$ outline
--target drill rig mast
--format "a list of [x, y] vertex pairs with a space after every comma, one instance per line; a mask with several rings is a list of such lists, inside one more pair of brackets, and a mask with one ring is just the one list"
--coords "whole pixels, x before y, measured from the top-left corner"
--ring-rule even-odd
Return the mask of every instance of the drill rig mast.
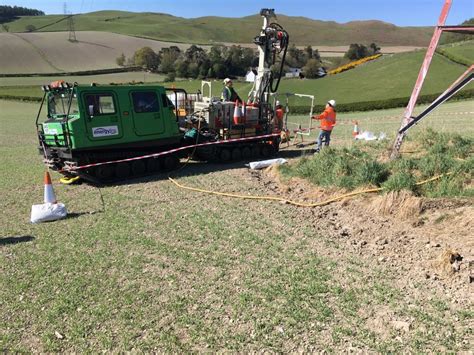
[[[259, 13], [263, 18], [263, 25], [259, 36], [255, 37], [254, 42], [258, 47], [259, 55], [259, 64], [257, 77], [253, 87], [249, 94], [249, 102], [255, 104], [259, 104], [263, 106], [267, 105], [271, 93], [275, 93], [278, 88], [283, 71], [284, 63], [289, 41], [289, 36], [282, 26], [274, 22], [270, 23], [270, 18], [276, 18], [274, 9], [263, 8]], [[277, 55], [282, 53], [281, 64], [276, 75], [273, 72], [271, 67], [276, 63]]]

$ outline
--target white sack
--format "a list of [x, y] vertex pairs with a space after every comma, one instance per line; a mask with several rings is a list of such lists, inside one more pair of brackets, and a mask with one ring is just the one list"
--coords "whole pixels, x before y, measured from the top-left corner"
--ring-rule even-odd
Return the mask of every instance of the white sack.
[[265, 168], [271, 165], [275, 164], [279, 165], [287, 163], [287, 160], [282, 158], [277, 158], [275, 159], [266, 160], [262, 161], [250, 162], [249, 165], [250, 169], [254, 170], [259, 169]]
[[386, 134], [383, 132], [380, 133], [378, 137], [373, 133], [368, 131], [364, 131], [364, 132], [355, 136], [355, 139], [358, 140], [372, 141], [375, 140], [382, 140], [386, 139]]
[[63, 218], [67, 216], [67, 210], [64, 204], [60, 203], [55, 204], [49, 203], [45, 203], [43, 204], [33, 205], [31, 212], [31, 223], [37, 223], [49, 221], [54, 221]]
[[363, 133], [359, 134], [356, 136], [355, 137], [356, 140], [362, 140], [369, 141], [376, 140], [377, 138], [373, 133], [368, 131], [364, 131]]

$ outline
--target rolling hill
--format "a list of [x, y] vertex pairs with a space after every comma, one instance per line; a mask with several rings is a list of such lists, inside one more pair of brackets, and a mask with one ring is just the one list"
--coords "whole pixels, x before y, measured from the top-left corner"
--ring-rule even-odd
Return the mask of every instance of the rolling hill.
[[138, 49], [145, 46], [150, 46], [153, 50], [158, 51], [163, 47], [168, 47], [172, 45], [185, 49], [190, 46], [180, 43], [172, 43], [140, 38], [105, 32], [85, 31], [77, 35], [78, 42], [73, 43], [68, 41], [68, 32], [9, 33], [0, 33], [0, 40], [2, 47], [0, 54], [0, 74], [19, 73], [51, 73], [65, 71], [80, 71], [102, 69], [117, 67], [115, 60], [122, 52], [129, 58]]
[[[189, 19], [158, 13], [138, 13], [119, 11], [101, 11], [74, 16], [76, 31], [102, 31], [176, 42], [204, 44], [209, 44], [225, 42], [240, 43], [249, 43], [256, 36], [261, 25], [261, 17], [256, 15], [239, 18], [213, 17], [204, 17]], [[292, 43], [299, 45], [347, 45], [351, 43], [369, 43], [374, 42], [383, 46], [426, 46], [432, 34], [432, 27], [400, 27], [380, 21], [356, 21], [343, 24], [329, 21], [322, 21], [301, 17], [292, 17], [278, 14], [278, 22], [284, 26], [290, 34]], [[33, 25], [39, 31], [67, 31], [67, 24], [64, 15], [48, 15], [46, 16], [25, 16], [7, 24], [10, 32], [24, 32], [27, 25]]]
[[[411, 93], [424, 57], [425, 51], [419, 51], [390, 55], [364, 64], [354, 69], [335, 75], [330, 75], [323, 78], [314, 80], [288, 79], [282, 80], [280, 84], [279, 93], [295, 93], [315, 95], [315, 104], [324, 104], [330, 99], [334, 99], [339, 103], [349, 103], [392, 99], [397, 98], [409, 97]], [[441, 93], [467, 69], [465, 66], [455, 63], [436, 53], [433, 59], [421, 93], [423, 95]], [[176, 87], [182, 87], [193, 93], [200, 88], [200, 82], [196, 81], [176, 82]], [[236, 88], [244, 97], [252, 87], [250, 83], [237, 83]], [[223, 84], [217, 81], [213, 87], [213, 94], [217, 95]], [[298, 106], [304, 102], [307, 106], [308, 100], [296, 102], [292, 97], [289, 102]], [[465, 89], [474, 89], [474, 82], [470, 83]]]
[[[280, 82], [279, 94], [290, 92], [315, 95], [315, 104], [323, 104], [329, 99], [334, 99], [341, 104], [368, 101], [386, 100], [396, 98], [408, 97], [412, 91], [419, 69], [424, 57], [424, 51], [417, 51], [384, 56], [377, 60], [367, 63], [349, 71], [315, 80], [285, 79]], [[466, 70], [465, 66], [455, 63], [436, 53], [433, 59], [429, 73], [421, 94], [433, 94], [442, 92], [458, 77]], [[13, 87], [11, 78], [0, 78], [0, 95], [26, 96], [41, 97], [42, 93], [38, 83], [46, 84], [55, 79], [50, 77], [41, 82], [39, 78], [20, 78], [17, 84], [22, 85]], [[175, 85], [176, 87], [183, 88], [190, 92], [196, 92], [200, 87], [200, 80], [186, 80], [173, 83], [167, 83], [167, 86]], [[235, 86], [241, 97], [245, 97], [251, 88], [251, 83], [236, 82]], [[65, 78], [62, 79], [72, 81], [76, 80], [80, 83], [87, 84], [96, 79], [88, 77]], [[114, 75], [105, 77], [97, 82], [107, 83], [120, 81], [120, 76]], [[222, 85], [222, 81], [213, 81], [213, 94], [219, 96]], [[290, 105], [308, 105], [308, 101], [295, 101], [291, 98]], [[465, 89], [474, 89], [474, 83], [470, 83]], [[136, 80], [143, 80], [143, 76], [140, 77], [140, 73], [136, 73]], [[127, 76], [124, 81], [130, 81], [131, 76]], [[147, 82], [154, 79], [148, 77]]]

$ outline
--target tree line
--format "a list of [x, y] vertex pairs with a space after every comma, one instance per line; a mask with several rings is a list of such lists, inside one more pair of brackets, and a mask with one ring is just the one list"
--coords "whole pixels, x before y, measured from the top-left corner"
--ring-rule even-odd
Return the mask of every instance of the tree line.
[[1, 5], [0, 8], [0, 23], [8, 22], [12, 20], [17, 18], [19, 16], [44, 16], [45, 14], [44, 12], [39, 10], [22, 7], [16, 6]]
[[[258, 54], [254, 49], [234, 45], [229, 47], [223, 46], [213, 46], [207, 51], [195, 45], [191, 45], [187, 50], [182, 50], [176, 46], [166, 47], [157, 52], [149, 47], [140, 48], [132, 56], [127, 58], [123, 53], [115, 60], [119, 66], [140, 66], [149, 71], [166, 74], [165, 81], [174, 81], [176, 77], [200, 79], [207, 78], [220, 78], [244, 76], [250, 68], [258, 67]], [[283, 73], [289, 72], [291, 68], [302, 68], [305, 78], [316, 78], [320, 75], [319, 70], [322, 66], [321, 58], [318, 51], [310, 46], [300, 49], [293, 45], [288, 48], [283, 67]], [[352, 44], [345, 56], [350, 59], [357, 59], [378, 53], [380, 48], [373, 42], [368, 48], [360, 44]], [[281, 69], [281, 58], [279, 57], [271, 69], [276, 72]]]

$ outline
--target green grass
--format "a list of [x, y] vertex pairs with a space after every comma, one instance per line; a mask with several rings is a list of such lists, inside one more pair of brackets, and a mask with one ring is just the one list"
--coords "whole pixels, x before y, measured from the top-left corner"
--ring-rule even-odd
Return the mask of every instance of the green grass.
[[459, 62], [463, 62], [471, 64], [474, 62], [474, 40], [469, 41], [459, 42], [447, 45], [440, 46], [440, 50], [441, 49], [446, 52], [454, 58], [458, 60]]
[[[156, 13], [135, 13], [120, 11], [101, 11], [75, 16], [75, 31], [103, 31], [185, 43], [203, 43], [210, 44], [218, 42], [250, 43], [257, 34], [262, 22], [261, 16], [256, 15], [239, 18], [213, 17], [204, 17], [189, 19]], [[402, 28], [376, 21], [369, 21], [360, 23], [342, 24], [324, 22], [301, 17], [290, 17], [283, 15], [278, 15], [278, 20], [291, 34], [293, 43], [300, 45], [316, 44], [321, 45], [348, 45], [349, 34], [352, 42], [368, 44], [373, 41], [373, 33], [378, 33], [377, 45], [412, 45], [419, 46], [428, 45], [432, 31], [429, 27], [413, 28]], [[51, 26], [46, 27], [41, 31], [67, 31], [67, 20], [52, 24], [65, 16], [59, 15], [48, 15], [35, 17], [26, 16], [12, 22], [8, 23], [11, 32], [24, 32], [27, 25], [33, 25], [37, 28], [50, 24]]]
[[[402, 97], [409, 97], [418, 73], [419, 68], [424, 56], [424, 52], [419, 52], [406, 53], [383, 57], [377, 60], [340, 74], [315, 80], [308, 80], [290, 79], [281, 81], [279, 93], [295, 93], [315, 95], [315, 104], [324, 104], [329, 99], [334, 99], [339, 103], [351, 103], [363, 101], [385, 100]], [[452, 62], [440, 55], [435, 55], [430, 69], [430, 73], [425, 82], [421, 94], [428, 94], [441, 93], [456, 79], [465, 71], [465, 67]], [[16, 80], [23, 85], [12, 85], [16, 79], [12, 78], [0, 78], [0, 94], [41, 97], [41, 92], [39, 86], [35, 89], [30, 85], [43, 81], [47, 82], [53, 79], [47, 78], [20, 78]], [[114, 74], [97, 76], [97, 83], [107, 83], [111, 81], [126, 82], [132, 80], [143, 81], [142, 73], [129, 73], [123, 75]], [[196, 92], [201, 86], [201, 80], [185, 80], [172, 83], [168, 83], [164, 85], [183, 88], [190, 92]], [[246, 97], [252, 86], [250, 83], [236, 82], [235, 87], [242, 97]], [[213, 95], [219, 96], [222, 89], [222, 84], [220, 80], [213, 80]], [[76, 80], [82, 83], [90, 83], [96, 76], [64, 78], [71, 81]], [[309, 105], [309, 100], [290, 98], [289, 102], [291, 110], [291, 105]], [[161, 76], [148, 75], [147, 81], [162, 80]], [[465, 87], [469, 89], [474, 88], [474, 82]], [[1, 86], [11, 86], [6, 88]]]
[[[0, 100], [0, 187], [2, 210], [0, 217], [0, 349], [4, 352], [123, 352], [127, 351], [150, 352], [255, 352], [265, 350], [275, 352], [292, 352], [297, 350], [342, 352], [348, 345], [370, 352], [466, 351], [472, 312], [455, 313], [450, 300], [443, 294], [434, 302], [427, 302], [433, 290], [429, 289], [419, 295], [428, 295], [413, 307], [413, 299], [395, 286], [398, 275], [389, 268], [378, 266], [356, 254], [342, 255], [338, 252], [339, 243], [316, 232], [312, 220], [301, 223], [284, 204], [262, 206], [262, 202], [233, 200], [201, 196], [177, 189], [162, 177], [102, 188], [105, 204], [103, 212], [98, 190], [88, 185], [65, 186], [55, 183], [58, 175], [54, 174], [54, 186], [58, 199], [66, 204], [71, 217], [61, 221], [34, 225], [29, 223], [31, 205], [42, 201], [42, 176], [44, 167], [37, 152], [34, 122], [38, 105]], [[185, 169], [179, 179], [206, 188], [233, 189], [238, 187], [247, 192], [258, 193], [248, 178], [232, 174], [231, 170], [214, 171], [204, 175], [186, 176]], [[413, 331], [405, 334], [394, 331], [384, 340], [366, 323], [381, 307], [387, 307], [397, 315], [413, 317]], [[7, 243], [7, 237], [32, 236], [30, 241]], [[384, 118], [387, 113], [370, 113]], [[284, 229], [275, 221], [285, 221]], [[56, 338], [55, 331], [63, 335], [63, 339]]]
[[[295, 93], [315, 95], [315, 104], [324, 104], [330, 99], [334, 99], [339, 103], [351, 103], [363, 101], [385, 100], [402, 97], [409, 97], [411, 93], [424, 57], [424, 51], [418, 51], [409, 53], [396, 54], [379, 59], [343, 73], [315, 80], [283, 79], [280, 84], [279, 93]], [[464, 66], [454, 63], [439, 55], [434, 56], [428, 76], [425, 81], [421, 94], [433, 94], [442, 92], [466, 70]], [[200, 81], [175, 82], [176, 87], [181, 87], [191, 92], [195, 92], [200, 86]], [[235, 85], [238, 92], [245, 97], [251, 88], [252, 84], [236, 82]], [[308, 105], [310, 101], [290, 98], [290, 105]], [[213, 94], [219, 96], [222, 84], [218, 81], [213, 83]], [[474, 84], [470, 83], [466, 88], [474, 89]]]
[[[402, 97], [409, 97], [411, 93], [424, 57], [424, 51], [405, 53], [388, 56], [334, 76], [328, 76], [318, 80], [283, 79], [280, 84], [279, 93], [295, 93], [315, 95], [315, 104], [324, 104], [330, 99], [334, 99], [339, 103], [351, 103], [363, 101], [385, 100]], [[428, 94], [441, 93], [466, 70], [464, 66], [454, 63], [439, 55], [434, 56], [429, 73], [422, 90], [421, 94]], [[177, 82], [176, 87], [182, 87], [192, 92], [200, 88], [200, 81]], [[245, 83], [236, 83], [236, 89], [244, 98], [251, 88], [251, 84]], [[308, 105], [309, 101], [291, 98], [290, 105]], [[213, 87], [213, 93], [219, 95], [222, 87], [221, 82], [214, 82]], [[474, 88], [474, 84], [470, 83], [466, 88]]]
[[[429, 129], [414, 136], [418, 152], [416, 156], [405, 155], [396, 160], [387, 162], [380, 160], [380, 156], [387, 154], [388, 144], [383, 141], [369, 145], [338, 148], [328, 147], [313, 157], [300, 160], [296, 164], [281, 166], [281, 172], [288, 177], [296, 176], [304, 178], [316, 185], [328, 187], [334, 186], [350, 190], [366, 187], [381, 187], [386, 191], [392, 191], [409, 190], [422, 196], [435, 197], [451, 197], [474, 196], [474, 190], [470, 184], [473, 176], [474, 166], [474, 160], [471, 156], [474, 145], [474, 139], [456, 134], [450, 134]], [[417, 180], [425, 180], [440, 175], [445, 175], [440, 179], [421, 186], [417, 185]]]

